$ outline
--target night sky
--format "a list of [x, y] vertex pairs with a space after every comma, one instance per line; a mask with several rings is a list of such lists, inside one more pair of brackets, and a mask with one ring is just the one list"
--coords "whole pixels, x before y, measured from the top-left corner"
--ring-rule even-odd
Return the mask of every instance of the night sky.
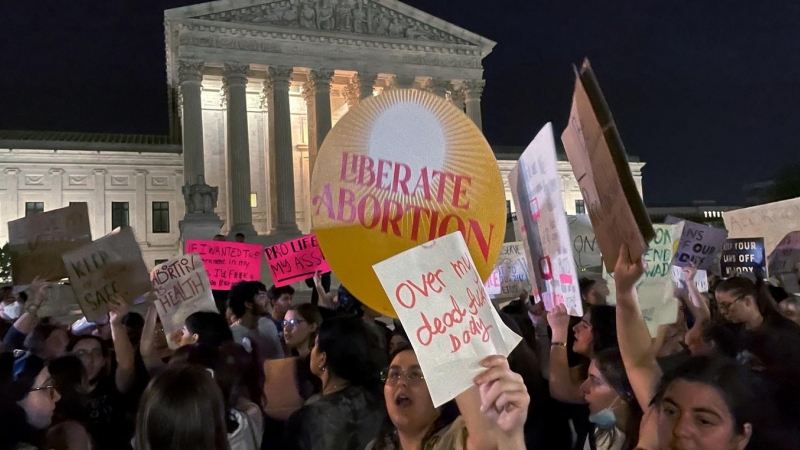
[[[484, 132], [493, 145], [526, 145], [547, 121], [553, 121], [559, 134], [568, 116], [573, 84], [572, 65], [589, 56], [629, 152], [648, 163], [644, 170], [645, 202], [650, 206], [687, 204], [693, 200], [717, 200], [720, 204], [735, 205], [741, 201], [741, 185], [770, 178], [784, 165], [800, 161], [796, 130], [800, 128], [800, 1], [779, 1], [673, 2], [611, 1], [407, 0], [409, 4], [499, 43], [484, 62], [487, 84], [483, 101]], [[163, 20], [164, 9], [196, 3], [192, 1], [108, 0], [0, 1], [0, 128], [46, 130], [164, 134], [168, 132]]]

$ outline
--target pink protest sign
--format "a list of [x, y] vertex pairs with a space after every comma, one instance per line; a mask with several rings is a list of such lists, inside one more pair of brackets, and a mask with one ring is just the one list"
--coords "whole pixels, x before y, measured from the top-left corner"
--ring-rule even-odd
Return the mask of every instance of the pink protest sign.
[[239, 281], [256, 281], [260, 279], [262, 256], [262, 247], [258, 245], [221, 241], [212, 241], [190, 240], [186, 242], [185, 253], [197, 253], [201, 258], [209, 279], [210, 285], [213, 290], [229, 290], [233, 284]]
[[274, 285], [280, 287], [310, 278], [317, 271], [324, 273], [330, 272], [331, 270], [321, 251], [316, 235], [312, 234], [291, 241], [267, 247], [265, 251]]

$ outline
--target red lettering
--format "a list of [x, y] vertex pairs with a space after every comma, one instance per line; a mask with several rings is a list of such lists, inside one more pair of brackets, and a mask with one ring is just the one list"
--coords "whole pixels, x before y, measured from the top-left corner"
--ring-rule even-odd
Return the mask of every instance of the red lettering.
[[451, 334], [450, 336], [451, 344], [453, 349], [452, 349], [451, 353], [455, 353], [456, 352], [460, 349], [461, 345], [461, 343], [457, 337]]
[[381, 190], [387, 190], [392, 187], [387, 183], [385, 188], [383, 184], [384, 179], [389, 176], [389, 171], [391, 168], [393, 163], [379, 158], [377, 168], [377, 177], [375, 187]]
[[[378, 199], [373, 194], [368, 194], [359, 201], [358, 208], [358, 218], [360, 222], [365, 228], [370, 229], [375, 228], [380, 221], [380, 204]], [[366, 203], [371, 200], [372, 202], [372, 211], [369, 224], [367, 221]]]
[[460, 204], [459, 200], [462, 195], [466, 197], [466, 186], [461, 183], [465, 181], [467, 185], [471, 185], [471, 177], [458, 175], [455, 175], [454, 184], [452, 203], [451, 202], [452, 206], [466, 210], [468, 210], [470, 205], [468, 199], [464, 205]]
[[[384, 198], [381, 230], [382, 233], [387, 233], [388, 225], [391, 224], [394, 235], [398, 237], [402, 237], [400, 232], [399, 223], [403, 216], [403, 205], [398, 202]], [[392, 206], [394, 206], [394, 213], [392, 213]]]
[[452, 310], [445, 313], [442, 318], [434, 318], [433, 327], [424, 313], [420, 313], [422, 319], [423, 325], [418, 328], [416, 334], [418, 341], [424, 346], [429, 346], [434, 336], [444, 334], [449, 327], [444, 324], [448, 321], [453, 324], [458, 324], [462, 323], [466, 315], [466, 310], [459, 307], [454, 297], [450, 296], [453, 307]]
[[432, 173], [432, 178], [438, 178], [436, 199], [439, 204], [444, 204], [444, 196], [448, 173], [434, 170]]
[[453, 220], [456, 220], [457, 230], [460, 231], [465, 237], [466, 235], [465, 225], [461, 217], [453, 214], [449, 214], [444, 217], [441, 223], [438, 228], [438, 237], [444, 236], [450, 233], [448, 224]]
[[[410, 167], [406, 164], [402, 163], [395, 163], [394, 168], [394, 174], [392, 183], [391, 192], [396, 193], [398, 186], [400, 186], [404, 195], [409, 195], [408, 182], [411, 177], [411, 171]], [[400, 174], [401, 170], [405, 172], [401, 179]]]
[[359, 170], [357, 184], [364, 186], [368, 186], [375, 182], [375, 174], [373, 170], [374, 162], [372, 158], [368, 156], [360, 155], [360, 161]]
[[428, 179], [427, 168], [421, 168], [420, 176], [414, 189], [413, 196], [417, 196], [417, 192], [419, 191], [420, 187], [422, 187], [423, 193], [425, 200], [431, 200], [430, 184]]
[[[323, 193], [312, 200], [312, 205], [317, 207], [315, 214], [317, 217], [320, 213], [320, 209], [323, 205], [327, 208], [328, 212], [328, 219], [334, 219], [334, 210], [332, 197], [330, 184], [326, 184], [323, 189]], [[341, 196], [341, 189], [340, 194]]]
[[[352, 183], [356, 182], [355, 176], [350, 179], [347, 178], [347, 174], [348, 172], [347, 168], [347, 164], [350, 154], [346, 152], [343, 152], [342, 157], [342, 164], [341, 168], [340, 181]], [[355, 164], [357, 160], [357, 156], [354, 155], [351, 159], [351, 167], [352, 165], [351, 172], [354, 173], [355, 171]]]
[[[416, 303], [416, 295], [413, 289], [405, 283], [401, 283], [396, 289], [395, 294], [395, 298], [401, 305], [407, 309], [410, 309], [414, 307]], [[406, 303], [401, 295], [401, 292], [403, 288], [407, 289], [411, 296], [410, 302]]]
[[480, 224], [476, 219], [469, 219], [469, 231], [467, 237], [467, 243], [474, 238], [474, 240], [479, 246], [481, 254], [486, 262], [488, 262], [490, 249], [494, 230], [494, 224], [489, 224], [489, 235], [488, 242], [480, 225]]
[[[338, 203], [339, 201], [337, 220], [343, 222], [350, 223], [354, 222], [356, 213], [354, 204], [355, 198], [355, 194], [348, 189], [340, 187]], [[345, 206], [349, 207], [349, 213], [347, 218], [345, 218], [345, 211], [344, 213]]]

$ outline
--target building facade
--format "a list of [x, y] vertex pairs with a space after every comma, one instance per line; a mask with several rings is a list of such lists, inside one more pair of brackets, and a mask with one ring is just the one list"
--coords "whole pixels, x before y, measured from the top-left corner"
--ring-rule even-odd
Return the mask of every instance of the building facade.
[[[328, 132], [347, 111], [363, 99], [395, 88], [425, 89], [448, 100], [482, 127], [481, 98], [484, 85], [482, 62], [496, 43], [394, 0], [224, 0], [165, 11], [167, 81], [170, 88], [171, 132], [169, 136], [142, 136], [0, 131], [0, 221], [6, 222], [34, 212], [67, 206], [72, 202], [87, 202], [91, 216], [93, 236], [100, 237], [121, 224], [133, 226], [148, 264], [174, 257], [181, 251], [179, 223], [186, 210], [181, 188], [202, 176], [207, 184], [220, 188], [216, 212], [224, 222], [223, 234], [244, 233], [250, 241], [267, 243], [311, 231], [310, 182], [317, 153]], [[567, 214], [583, 213], [579, 188], [567, 161], [558, 162]], [[498, 152], [499, 166], [504, 180], [516, 162], [517, 155]], [[642, 162], [630, 163], [640, 192]], [[509, 214], [515, 209], [506, 185]], [[7, 229], [0, 226], [0, 242], [7, 240]]]

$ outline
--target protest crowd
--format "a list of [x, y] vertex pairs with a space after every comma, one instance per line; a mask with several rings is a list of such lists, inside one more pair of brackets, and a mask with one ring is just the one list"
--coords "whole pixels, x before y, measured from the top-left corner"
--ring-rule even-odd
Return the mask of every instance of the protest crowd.
[[[0, 450], [274, 450], [676, 450], [800, 449], [800, 317], [797, 295], [797, 215], [789, 217], [779, 237], [769, 230], [770, 271], [783, 264], [782, 278], [767, 277], [765, 256], [749, 269], [723, 270], [727, 263], [758, 260], [731, 255], [759, 247], [737, 241], [746, 238], [765, 239], [681, 220], [661, 225], [633, 219], [644, 206], [640, 197], [623, 195], [625, 174], [609, 170], [579, 179], [597, 180], [586, 200], [605, 268], [597, 277], [579, 273], [563, 243], [570, 240], [557, 184], [531, 177], [557, 175], [552, 131], [548, 124], [521, 158], [511, 186], [521, 186], [514, 199], [520, 216], [518, 253], [504, 248], [503, 255], [527, 261], [511, 284], [527, 283], [512, 300], [492, 301], [487, 279], [481, 263], [494, 270], [502, 243], [490, 238], [495, 225], [451, 214], [425, 239], [365, 263], [366, 253], [330, 245], [337, 229], [315, 221], [315, 234], [270, 247], [248, 243], [244, 235], [186, 241], [184, 254], [149, 270], [141, 259], [132, 229], [124, 228], [96, 241], [82, 234], [54, 239], [75, 244], [34, 246], [31, 238], [12, 250], [12, 283], [0, 289]], [[73, 288], [84, 318], [69, 324], [53, 313], [54, 289]], [[457, 182], [455, 201], [438, 207], [469, 209], [479, 183]], [[47, 233], [37, 222], [59, 210], [25, 217], [23, 225], [8, 224], [19, 233]], [[568, 129], [563, 140], [575, 171], [592, 165], [578, 165]], [[261, 282], [260, 261], [270, 264], [271, 287]], [[311, 272], [295, 273], [289, 260], [310, 264]], [[310, 301], [300, 300], [293, 285], [310, 290]], [[368, 277], [375, 282], [373, 290], [352, 287]], [[70, 205], [74, 224], [87, 214]], [[384, 234], [401, 225], [384, 218]], [[531, 191], [551, 197], [527, 198]], [[493, 188], [502, 195], [501, 178]], [[591, 125], [584, 115], [583, 131]]]

